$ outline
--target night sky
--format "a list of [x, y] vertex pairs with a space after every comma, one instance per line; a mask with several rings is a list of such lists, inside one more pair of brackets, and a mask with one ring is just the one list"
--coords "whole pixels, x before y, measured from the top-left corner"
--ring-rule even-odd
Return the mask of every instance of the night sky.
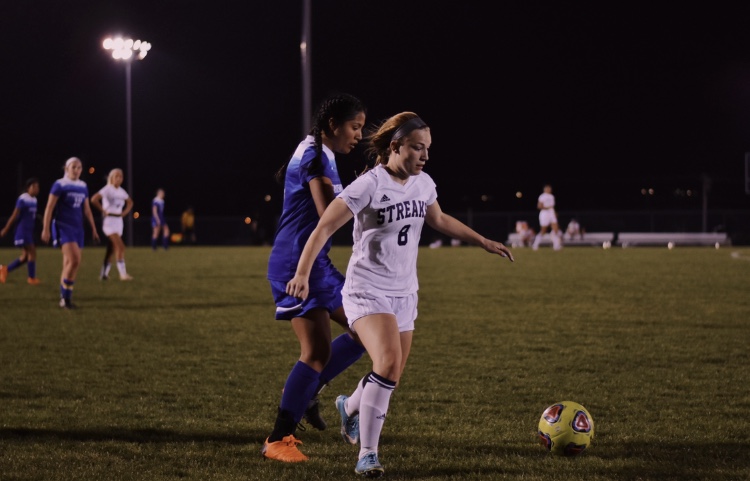
[[[478, 2], [312, 0], [311, 96], [314, 104], [331, 91], [347, 91], [368, 104], [368, 122], [374, 123], [405, 109], [419, 113], [431, 127], [433, 140], [427, 171], [436, 181], [443, 211], [471, 208], [496, 211], [533, 210], [544, 182], [553, 184], [559, 210], [700, 209], [706, 179], [710, 180], [708, 208], [747, 209], [744, 156], [750, 144], [750, 6], [718, 6], [722, 2], [635, 6], [630, 2]], [[272, 176], [293, 151], [303, 134], [300, 52], [303, 1], [54, 1], [26, 0], [0, 3], [0, 39], [2, 43], [0, 125], [3, 154], [0, 163], [0, 217], [9, 216], [23, 180], [33, 175], [42, 179], [41, 207], [66, 158], [76, 155], [97, 171], [83, 175], [92, 193], [104, 185], [108, 170], [126, 166], [125, 69], [101, 47], [104, 37], [119, 34], [151, 42], [152, 51], [132, 68], [134, 197], [137, 211], [146, 212], [157, 187], [167, 190], [167, 215], [176, 216], [190, 204], [200, 216], [242, 216], [280, 210], [281, 189]], [[366, 165], [359, 149], [337, 161], [346, 184]], [[641, 196], [641, 188], [655, 188], [653, 196]]]

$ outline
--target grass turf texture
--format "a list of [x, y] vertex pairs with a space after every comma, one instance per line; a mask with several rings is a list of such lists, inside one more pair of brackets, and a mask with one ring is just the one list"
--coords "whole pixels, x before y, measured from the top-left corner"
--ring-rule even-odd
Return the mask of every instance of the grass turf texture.
[[[390, 480], [745, 480], [750, 478], [750, 432], [748, 426], [750, 371], [750, 248], [639, 248], [625, 249], [567, 248], [562, 251], [515, 249], [515, 264], [470, 247], [420, 250], [420, 304], [412, 354], [398, 389], [394, 393], [381, 442], [380, 459]], [[120, 282], [115, 268], [107, 282], [97, 280], [103, 247], [86, 247], [73, 298], [80, 308], [69, 312], [57, 306], [61, 253], [43, 246], [38, 253], [39, 286], [27, 286], [25, 266], [11, 273], [0, 289], [0, 480], [310, 480], [353, 479], [358, 447], [346, 446], [340, 439], [334, 400], [338, 393], [348, 394], [371, 365], [367, 356], [333, 382], [322, 396], [321, 412], [329, 423], [329, 430], [297, 432], [311, 461], [295, 465], [263, 460], [258, 451], [272, 427], [283, 384], [299, 350], [288, 323], [274, 321], [272, 300], [265, 276], [268, 247], [176, 247], [164, 252], [139, 247], [127, 249], [128, 268], [135, 281]], [[590, 448], [576, 459], [548, 455], [536, 441], [538, 417], [549, 404], [564, 400], [578, 401], [592, 413], [597, 434]], [[351, 249], [335, 246], [331, 257], [343, 272]], [[0, 262], [9, 263], [20, 251], [3, 247]]]

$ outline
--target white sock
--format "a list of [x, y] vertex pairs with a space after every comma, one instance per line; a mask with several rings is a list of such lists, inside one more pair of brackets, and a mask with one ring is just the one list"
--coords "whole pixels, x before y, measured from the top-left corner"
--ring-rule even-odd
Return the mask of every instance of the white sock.
[[124, 260], [118, 260], [117, 263], [117, 268], [119, 272], [120, 277], [127, 277], [126, 265]]
[[359, 457], [370, 451], [377, 453], [380, 435], [385, 421], [391, 395], [395, 387], [395, 382], [388, 380], [373, 373], [370, 373], [367, 382], [362, 391], [359, 414], [360, 440], [360, 448]]
[[363, 390], [363, 386], [365, 379], [365, 377], [358, 382], [357, 387], [353, 393], [349, 396], [345, 404], [345, 409], [348, 415], [352, 415], [359, 412], [360, 404]]

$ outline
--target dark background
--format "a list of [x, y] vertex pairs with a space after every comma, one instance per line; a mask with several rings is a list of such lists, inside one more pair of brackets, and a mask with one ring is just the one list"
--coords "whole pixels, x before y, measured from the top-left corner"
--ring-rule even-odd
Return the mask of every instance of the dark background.
[[[335, 89], [357, 94], [369, 107], [368, 122], [376, 122], [405, 109], [417, 112], [431, 125], [433, 140], [427, 171], [436, 181], [443, 210], [532, 211], [544, 183], [552, 182], [559, 209], [700, 209], [705, 198], [712, 209], [747, 209], [744, 156], [750, 145], [750, 7], [706, 2], [635, 5], [623, 2], [476, 2], [314, 0], [312, 4], [311, 82], [313, 104]], [[25, 1], [0, 3], [1, 76], [0, 121], [2, 156], [0, 163], [0, 215], [9, 217], [23, 181], [31, 175], [41, 178], [40, 210], [67, 157], [78, 156], [96, 172], [82, 175], [92, 193], [105, 184], [108, 170], [126, 165], [125, 69], [101, 47], [104, 37], [119, 34], [149, 41], [153, 47], [145, 59], [132, 65], [134, 197], [137, 210], [146, 213], [157, 187], [165, 188], [167, 216], [177, 216], [190, 204], [199, 216], [277, 216], [282, 190], [273, 182], [273, 174], [292, 153], [303, 134], [300, 48], [303, 1]], [[360, 149], [337, 160], [346, 184], [365, 166]]]

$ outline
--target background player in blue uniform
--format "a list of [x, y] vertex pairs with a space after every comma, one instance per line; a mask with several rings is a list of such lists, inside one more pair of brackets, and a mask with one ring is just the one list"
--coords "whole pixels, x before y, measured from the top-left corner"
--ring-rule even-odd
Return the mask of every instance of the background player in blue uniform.
[[5, 283], [8, 273], [26, 263], [28, 274], [27, 282], [31, 285], [37, 285], [41, 282], [36, 276], [36, 245], [34, 237], [37, 209], [37, 196], [40, 190], [39, 179], [31, 178], [26, 181], [24, 192], [18, 198], [13, 213], [0, 233], [0, 237], [5, 237], [14, 223], [18, 220], [15, 232], [14, 245], [22, 249], [21, 256], [7, 265], [0, 265], [0, 283]]
[[157, 249], [160, 240], [164, 249], [168, 249], [170, 232], [165, 215], [165, 192], [163, 188], [158, 188], [151, 205], [152, 215], [151, 219], [152, 231], [152, 238], [151, 243], [153, 250]]
[[99, 243], [99, 237], [93, 215], [89, 203], [89, 195], [87, 184], [79, 178], [83, 169], [80, 159], [72, 157], [65, 162], [65, 175], [53, 183], [45, 210], [41, 238], [46, 243], [52, 242], [55, 247], [60, 247], [63, 255], [63, 265], [60, 286], [60, 307], [69, 309], [74, 307], [71, 301], [73, 288], [82, 257], [82, 251], [84, 244], [84, 215], [90, 226], [94, 242]]
[[[268, 277], [276, 306], [276, 320], [289, 320], [300, 345], [300, 357], [287, 377], [273, 430], [265, 442], [261, 452], [265, 457], [285, 462], [297, 462], [309, 459], [296, 448], [300, 441], [294, 437], [298, 423], [304, 418], [317, 429], [325, 429], [326, 425], [319, 415], [317, 395], [328, 382], [360, 358], [365, 350], [351, 334], [342, 305], [341, 292], [345, 278], [334, 266], [328, 255], [331, 243], [327, 243], [316, 258], [311, 275], [311, 294], [304, 302], [285, 293], [286, 284], [294, 275], [299, 257], [306, 241], [328, 204], [343, 190], [335, 159], [335, 153], [344, 154], [350, 153], [361, 139], [366, 115], [366, 107], [356, 98], [347, 94], [335, 94], [324, 100], [316, 111], [310, 133], [298, 146], [291, 158], [277, 173], [277, 181], [284, 184], [284, 202], [268, 264]], [[331, 342], [331, 319], [346, 331]]]

